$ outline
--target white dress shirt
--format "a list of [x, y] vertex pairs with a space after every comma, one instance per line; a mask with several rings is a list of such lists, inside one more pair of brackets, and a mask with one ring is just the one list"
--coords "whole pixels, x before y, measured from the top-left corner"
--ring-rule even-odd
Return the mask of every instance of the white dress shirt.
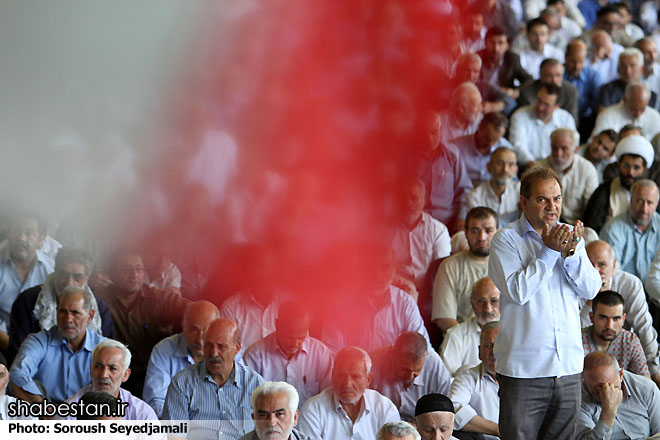
[[369, 389], [365, 390], [361, 404], [360, 411], [354, 424], [350, 419], [336, 397], [331, 386], [310, 399], [304, 404], [300, 414], [298, 429], [314, 439], [331, 440], [374, 440], [377, 432], [383, 424], [400, 420], [399, 414], [395, 406], [388, 398], [373, 390]]
[[9, 404], [17, 401], [18, 399], [12, 396], [7, 396], [4, 392], [0, 394], [0, 420], [38, 420], [38, 418], [29, 415], [12, 417], [8, 416], [9, 408]]
[[393, 245], [398, 272], [404, 275], [406, 279], [412, 280], [419, 289], [422, 285], [429, 266], [432, 261], [449, 256], [451, 251], [450, 237], [446, 226], [424, 211], [420, 220], [411, 231], [403, 224], [396, 228]]
[[[561, 172], [557, 173], [561, 180], [562, 190], [562, 208], [561, 217], [568, 223], [574, 225], [577, 220], [581, 218], [584, 211], [593, 192], [598, 186], [598, 175], [596, 170], [592, 163], [579, 155], [575, 154], [573, 157], [573, 163], [566, 173]], [[548, 157], [541, 161], [541, 165], [552, 167], [550, 158]]]
[[473, 283], [488, 275], [488, 263], [476, 260], [470, 256], [469, 249], [453, 255], [442, 262], [439, 267], [434, 280], [433, 291], [433, 303], [432, 320], [440, 318], [456, 319], [462, 322], [474, 315], [470, 301], [471, 292]]
[[656, 134], [660, 131], [660, 113], [656, 110], [648, 106], [638, 118], [632, 119], [630, 115], [624, 106], [623, 101], [608, 107], [599, 113], [596, 119], [595, 126], [592, 132], [591, 139], [603, 130], [610, 129], [618, 131], [624, 126], [628, 124], [639, 126], [641, 129], [641, 133], [647, 140], [651, 141]]
[[283, 381], [292, 385], [297, 389], [299, 396], [299, 406], [302, 406], [307, 399], [317, 394], [327, 387], [331, 385], [331, 376], [333, 361], [332, 353], [322, 342], [310, 336], [305, 339], [299, 352], [294, 355], [291, 359], [287, 359], [278, 344], [275, 333], [271, 333], [248, 348], [243, 355], [243, 362], [258, 373], [267, 381]]
[[511, 117], [509, 138], [514, 148], [519, 163], [525, 164], [531, 161], [538, 161], [550, 155], [551, 151], [550, 136], [552, 132], [558, 128], [567, 128], [576, 129], [575, 121], [572, 115], [564, 109], [558, 108], [554, 110], [550, 119], [547, 123], [540, 120], [536, 117], [534, 109], [534, 103], [526, 106], [521, 107], [515, 111]]
[[479, 206], [484, 206], [493, 209], [498, 215], [500, 228], [519, 218], [518, 207], [520, 196], [520, 181], [509, 180], [506, 184], [504, 193], [501, 196], [501, 201], [495, 193], [489, 182], [483, 182], [473, 190], [466, 196], [466, 211]]
[[530, 47], [522, 47], [518, 53], [520, 57], [521, 66], [535, 79], [539, 79], [540, 75], [540, 65], [544, 59], [553, 58], [562, 63], [564, 62], [564, 53], [556, 47], [550, 44], [546, 43], [541, 54]]
[[[455, 378], [451, 386], [448, 396], [454, 404], [456, 413], [454, 425], [454, 429], [459, 430], [463, 428], [474, 416], [478, 416], [495, 423], [499, 423], [499, 385], [484, 368], [483, 364], [479, 364], [458, 374]], [[484, 434], [484, 438], [490, 440], [498, 440], [499, 437]]]
[[565, 259], [559, 253], [545, 246], [540, 236], [531, 226], [523, 213], [519, 220], [498, 231], [491, 242], [488, 274], [500, 291], [501, 329], [495, 344], [496, 371], [503, 375], [516, 378], [556, 377], [577, 374], [582, 371], [584, 357], [580, 331], [579, 298], [592, 299], [598, 292], [601, 286], [600, 276], [588, 259], [583, 240], [578, 243], [574, 255]]
[[479, 348], [481, 328], [477, 322], [476, 317], [472, 317], [456, 326], [450, 328], [446, 333], [440, 348], [440, 353], [447, 369], [452, 376], [455, 376], [458, 370], [474, 367], [480, 363], [479, 356]]

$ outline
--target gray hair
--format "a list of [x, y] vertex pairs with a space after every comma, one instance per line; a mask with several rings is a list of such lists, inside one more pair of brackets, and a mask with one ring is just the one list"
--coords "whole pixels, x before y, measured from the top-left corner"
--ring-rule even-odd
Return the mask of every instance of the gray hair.
[[462, 67], [466, 64], [473, 61], [478, 61], [480, 67], [481, 69], [482, 63], [481, 57], [478, 54], [474, 53], [464, 53], [459, 56], [457, 60], [457, 66]]
[[489, 330], [494, 329], [500, 329], [500, 321], [498, 320], [496, 321], [492, 321], [488, 323], [485, 324], [481, 329], [480, 339], [480, 343], [481, 343], [483, 339], [483, 335]]
[[565, 128], [559, 128], [554, 130], [551, 134], [550, 138], [551, 142], [557, 137], [563, 135], [568, 135], [571, 139], [573, 148], [574, 147], [579, 145], [579, 133], [572, 129], [563, 127]]
[[621, 62], [621, 58], [626, 57], [637, 57], [637, 59], [640, 65], [644, 65], [644, 57], [642, 52], [637, 48], [633, 47], [629, 47], [620, 53], [619, 58], [619, 65]]
[[106, 348], [118, 348], [122, 350], [123, 354], [123, 374], [129, 368], [132, 356], [130, 350], [122, 343], [113, 339], [104, 339], [95, 346], [92, 352], [92, 364], [100, 351]]
[[55, 260], [55, 271], [58, 271], [65, 264], [71, 263], [84, 265], [85, 269], [85, 276], [88, 278], [94, 269], [94, 264], [92, 258], [88, 252], [82, 249], [73, 248], [68, 246], [64, 246], [58, 250]]
[[641, 82], [635, 81], [631, 81], [626, 85], [624, 93], [624, 97], [626, 100], [630, 100], [636, 88], [642, 88], [644, 91], [644, 96], [646, 100], [650, 99], [650, 91], [647, 85]]
[[401, 438], [408, 435], [412, 435], [415, 440], [421, 440], [420, 434], [418, 432], [410, 423], [403, 421], [397, 421], [393, 422], [389, 422], [383, 425], [379, 430], [376, 436], [376, 440], [383, 440], [386, 434], [388, 434]]
[[429, 350], [427, 341], [419, 332], [409, 331], [401, 334], [396, 340], [394, 346], [394, 354], [398, 357], [404, 357], [415, 362], [422, 360], [427, 356]]
[[466, 98], [472, 94], [478, 94], [481, 98], [481, 93], [475, 84], [471, 82], [467, 81], [459, 85], [455, 90], [452, 96], [452, 105], [455, 105], [459, 103], [463, 104], [466, 100]]
[[82, 287], [76, 286], [67, 286], [58, 294], [56, 298], [58, 308], [63, 298], [72, 295], [77, 294], [81, 294], [83, 299], [83, 306], [86, 312], [90, 311], [92, 307], [92, 301], [91, 292], [86, 289]]
[[630, 194], [636, 193], [637, 189], [648, 188], [655, 188], [656, 192], [656, 193], [660, 195], [660, 191], [657, 185], [653, 180], [647, 179], [640, 179], [634, 183], [630, 189]]
[[256, 388], [255, 388], [250, 397], [250, 402], [253, 413], [256, 417], [257, 410], [256, 403], [259, 398], [263, 396], [279, 393], [283, 393], [287, 395], [288, 404], [288, 408], [293, 415], [298, 408], [299, 398], [298, 392], [295, 387], [285, 382], [278, 382], [270, 381], [262, 384]]
[[366, 351], [359, 347], [353, 346], [343, 347], [336, 355], [334, 365], [336, 366], [340, 361], [345, 359], [351, 362], [363, 362], [368, 375], [371, 371], [372, 365], [371, 359], [369, 355]]

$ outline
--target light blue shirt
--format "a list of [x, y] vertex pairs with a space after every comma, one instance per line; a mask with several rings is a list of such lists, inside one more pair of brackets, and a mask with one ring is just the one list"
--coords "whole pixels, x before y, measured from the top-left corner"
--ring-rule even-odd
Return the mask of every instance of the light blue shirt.
[[579, 298], [592, 299], [598, 292], [601, 286], [600, 276], [588, 259], [583, 240], [578, 243], [574, 255], [565, 259], [557, 252], [545, 246], [540, 236], [531, 226], [523, 213], [519, 219], [496, 233], [492, 240], [488, 274], [500, 291], [501, 329], [495, 345], [496, 371], [505, 376], [520, 378], [558, 377], [581, 373], [583, 366], [583, 351], [580, 329]]
[[85, 386], [91, 383], [90, 372], [90, 366], [92, 358], [92, 351], [97, 344], [106, 338], [93, 331], [87, 329], [83, 345], [77, 352], [73, 352], [68, 346], [66, 341], [59, 332], [58, 327], [54, 326], [48, 331], [44, 330], [29, 335], [22, 344], [10, 371], [10, 381], [17, 386], [30, 393], [38, 395], [44, 395], [35, 382], [40, 382], [47, 394], [44, 398], [61, 403]]
[[154, 409], [159, 418], [162, 415], [164, 403], [170, 381], [178, 372], [195, 363], [193, 358], [188, 349], [187, 343], [182, 332], [168, 337], [162, 340], [153, 348], [147, 368], [146, 376], [142, 398]]
[[573, 77], [566, 73], [564, 75], [564, 79], [577, 87], [578, 91], [578, 97], [579, 115], [581, 118], [589, 116], [598, 110], [598, 92], [603, 83], [600, 73], [590, 66], [584, 66], [578, 77]]
[[623, 270], [636, 276], [644, 282], [649, 271], [656, 252], [660, 246], [660, 215], [654, 211], [650, 226], [643, 234], [635, 225], [629, 210], [609, 220], [603, 227], [599, 237], [610, 244]]
[[[146, 402], [134, 396], [127, 390], [120, 388], [119, 391], [119, 397], [121, 401], [128, 404], [125, 408], [125, 413], [121, 420], [159, 420], [155, 412]], [[78, 402], [83, 395], [87, 392], [92, 391], [92, 386], [91, 384], [81, 389], [73, 396], [66, 400], [69, 402]], [[66, 417], [65, 420], [73, 420], [76, 418], [70, 417]]]
[[54, 271], [54, 261], [38, 250], [36, 252], [36, 258], [26, 277], [25, 281], [22, 281], [18, 272], [14, 264], [11, 260], [9, 252], [9, 246], [7, 245], [0, 250], [0, 331], [8, 332], [11, 308], [19, 293], [29, 288], [43, 284], [47, 276]]
[[255, 428], [251, 415], [250, 396], [256, 387], [265, 382], [259, 374], [239, 363], [234, 361], [234, 368], [230, 376], [220, 388], [205, 367], [205, 361], [201, 361], [179, 372], [172, 380], [167, 392], [162, 419], [167, 420], [190, 420], [188, 434], [190, 438], [238, 439]]
[[456, 138], [450, 141], [456, 148], [461, 156], [469, 177], [474, 187], [478, 186], [482, 182], [490, 180], [490, 174], [487, 169], [487, 165], [490, 160], [491, 155], [498, 147], [506, 147], [513, 149], [512, 145], [506, 138], [502, 137], [492, 146], [489, 152], [485, 155], [479, 152], [476, 146], [475, 139], [476, 133]]

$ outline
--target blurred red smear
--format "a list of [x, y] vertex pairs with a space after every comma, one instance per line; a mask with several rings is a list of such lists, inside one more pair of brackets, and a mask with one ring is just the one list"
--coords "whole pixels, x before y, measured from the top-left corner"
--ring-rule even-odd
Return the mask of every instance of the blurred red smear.
[[[172, 257], [184, 274], [183, 294], [194, 298], [203, 295], [218, 303], [247, 285], [278, 286], [309, 301], [320, 310], [360, 322], [365, 293], [378, 285], [382, 260], [388, 260], [389, 232], [397, 217], [397, 182], [414, 172], [415, 159], [427, 136], [423, 129], [423, 115], [443, 104], [436, 98], [452, 62], [448, 30], [455, 19], [450, 1], [368, 0], [314, 2], [282, 1], [210, 2], [208, 13], [183, 86], [176, 91], [171, 108], [171, 130], [162, 136], [166, 151], [145, 174], [149, 201], [136, 210], [140, 220], [164, 232], [156, 239], [171, 241]], [[257, 256], [266, 249], [270, 257], [267, 262]]]

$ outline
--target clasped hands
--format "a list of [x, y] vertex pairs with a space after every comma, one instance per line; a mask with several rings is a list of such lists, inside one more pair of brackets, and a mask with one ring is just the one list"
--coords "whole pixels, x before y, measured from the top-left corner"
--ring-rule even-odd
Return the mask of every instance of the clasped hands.
[[541, 237], [545, 245], [549, 248], [562, 253], [563, 255], [576, 247], [582, 238], [584, 231], [584, 227], [581, 221], [578, 220], [572, 231], [570, 225], [564, 224], [557, 224], [551, 228], [546, 224], [542, 232]]

